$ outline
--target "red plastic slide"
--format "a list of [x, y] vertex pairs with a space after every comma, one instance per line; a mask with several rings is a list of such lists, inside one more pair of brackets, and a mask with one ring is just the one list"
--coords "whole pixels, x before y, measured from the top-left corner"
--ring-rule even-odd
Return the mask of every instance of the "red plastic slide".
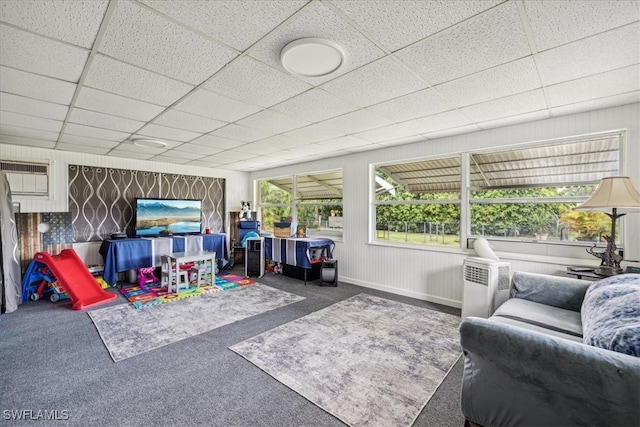
[[113, 300], [117, 298], [116, 294], [104, 291], [100, 285], [73, 249], [64, 249], [57, 255], [53, 256], [45, 252], [39, 252], [35, 254], [34, 259], [39, 262], [46, 265], [51, 270], [57, 281], [61, 284], [73, 303], [71, 309], [76, 310], [81, 310]]

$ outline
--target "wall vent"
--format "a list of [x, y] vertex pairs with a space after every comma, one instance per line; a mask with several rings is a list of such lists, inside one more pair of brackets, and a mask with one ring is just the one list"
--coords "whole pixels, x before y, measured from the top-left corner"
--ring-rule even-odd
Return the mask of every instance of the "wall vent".
[[33, 196], [49, 196], [49, 169], [50, 165], [46, 163], [25, 162], [0, 160], [0, 170], [6, 173], [12, 195]]

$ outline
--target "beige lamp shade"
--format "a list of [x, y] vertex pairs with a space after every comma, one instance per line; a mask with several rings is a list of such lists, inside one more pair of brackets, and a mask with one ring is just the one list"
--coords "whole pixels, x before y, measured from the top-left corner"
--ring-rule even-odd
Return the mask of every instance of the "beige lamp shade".
[[587, 211], [606, 211], [612, 208], [617, 208], [618, 213], [631, 212], [640, 210], [640, 194], [633, 186], [629, 177], [607, 177], [602, 179], [595, 191], [587, 201], [577, 206], [576, 209]]

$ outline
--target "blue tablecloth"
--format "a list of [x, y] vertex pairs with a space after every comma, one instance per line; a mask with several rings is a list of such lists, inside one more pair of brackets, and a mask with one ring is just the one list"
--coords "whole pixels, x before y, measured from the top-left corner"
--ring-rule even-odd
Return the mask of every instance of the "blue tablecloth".
[[310, 249], [315, 248], [321, 248], [325, 249], [323, 256], [328, 258], [332, 258], [332, 254], [335, 244], [332, 239], [320, 238], [286, 238], [264, 237], [265, 254], [265, 258], [276, 262], [280, 262], [308, 269], [311, 269], [311, 258]]
[[[117, 273], [119, 272], [146, 267], [150, 267], [155, 265], [153, 258], [153, 239], [147, 238], [131, 238], [129, 239], [104, 240], [101, 245], [99, 252], [103, 256], [104, 262], [104, 273], [103, 278], [105, 282], [112, 286], [117, 282]], [[172, 244], [173, 248], [172, 252], [185, 252], [186, 240], [193, 237], [192, 241], [200, 240], [202, 248], [190, 248], [190, 250], [216, 251], [216, 258], [228, 260], [228, 253], [226, 235], [222, 234], [204, 234], [200, 236], [174, 236]]]

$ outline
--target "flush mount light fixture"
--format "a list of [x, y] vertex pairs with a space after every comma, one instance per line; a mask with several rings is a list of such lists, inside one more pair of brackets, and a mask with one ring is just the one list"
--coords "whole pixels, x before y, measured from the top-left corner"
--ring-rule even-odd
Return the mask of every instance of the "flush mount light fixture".
[[167, 144], [165, 142], [153, 139], [145, 138], [138, 138], [132, 140], [133, 144], [140, 147], [149, 148], [165, 148]]
[[292, 42], [285, 46], [281, 52], [280, 59], [283, 66], [287, 71], [293, 74], [304, 77], [320, 77], [325, 76], [337, 70], [343, 64], [344, 54], [340, 46], [334, 42], [329, 40], [318, 38], [304, 38]]

